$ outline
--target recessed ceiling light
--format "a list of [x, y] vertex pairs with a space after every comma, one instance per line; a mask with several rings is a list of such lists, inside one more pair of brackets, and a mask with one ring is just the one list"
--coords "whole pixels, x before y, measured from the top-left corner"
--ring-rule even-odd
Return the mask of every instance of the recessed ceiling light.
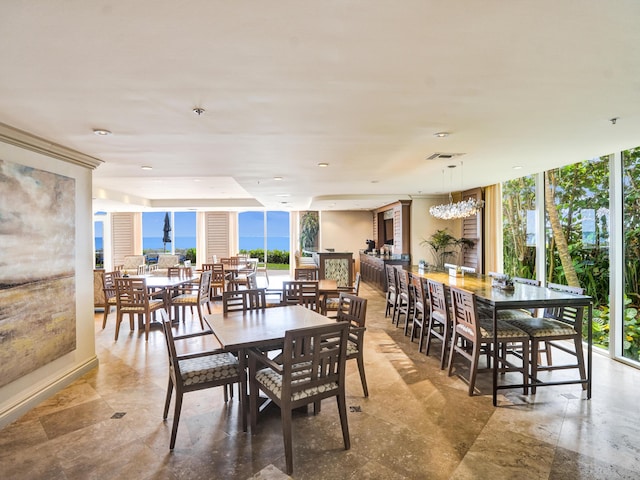
[[441, 138], [449, 136], [449, 133], [447, 132], [438, 132], [433, 135], [440, 138]]
[[279, 176], [274, 176], [273, 179], [275, 181], [282, 181], [283, 179], [283, 177]]
[[112, 134], [112, 132], [108, 130], [104, 129], [94, 129], [93, 132], [95, 135], [102, 136], [107, 136]]
[[376, 184], [380, 182], [377, 180], [372, 180], [371, 182], [372, 184]]
[[518, 166], [514, 166], [513, 169], [515, 170], [519, 170], [523, 168], [522, 166], [516, 165]]
[[206, 111], [203, 108], [199, 107], [194, 107], [192, 111], [199, 116], [201, 116]]
[[280, 197], [290, 197], [290, 194], [278, 194], [275, 196]]
[[317, 164], [318, 167], [328, 167], [329, 165], [328, 163], [322, 162]]
[[140, 168], [143, 170], [151, 170], [154, 168], [151, 166], [145, 166], [147, 165], [143, 166]]

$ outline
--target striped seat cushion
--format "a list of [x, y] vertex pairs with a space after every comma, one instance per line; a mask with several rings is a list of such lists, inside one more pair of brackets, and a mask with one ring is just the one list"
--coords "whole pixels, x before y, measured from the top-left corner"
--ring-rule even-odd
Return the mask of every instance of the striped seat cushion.
[[[497, 310], [497, 318], [500, 320], [507, 320], [520, 319], [522, 318], [527, 319], [531, 319], [532, 317], [531, 313], [527, 310], [521, 309], [511, 309], [507, 310]], [[493, 310], [490, 308], [479, 306], [478, 308], [479, 316], [482, 318], [493, 318]]]
[[557, 320], [545, 318], [532, 318], [528, 319], [520, 319], [510, 320], [507, 322], [526, 332], [529, 336], [538, 338], [539, 337], [564, 336], [562, 335], [570, 336], [576, 334], [576, 330], [570, 325]]
[[198, 297], [197, 295], [189, 294], [181, 294], [171, 299], [171, 303], [178, 304], [193, 304], [197, 303]]
[[[130, 312], [134, 313], [139, 312], [143, 312], [146, 310], [142, 307], [136, 307], [132, 306], [128, 307], [126, 306], [121, 308], [121, 310], [128, 313]], [[149, 306], [151, 310], [162, 307], [164, 305], [164, 301], [162, 300], [150, 300], [149, 302]]]
[[[524, 338], [524, 337], [528, 338], [528, 334], [509, 322], [498, 320], [497, 323], [497, 338]], [[485, 339], [489, 339], [493, 338], [493, 321], [489, 319], [479, 319], [479, 324], [481, 337]]]

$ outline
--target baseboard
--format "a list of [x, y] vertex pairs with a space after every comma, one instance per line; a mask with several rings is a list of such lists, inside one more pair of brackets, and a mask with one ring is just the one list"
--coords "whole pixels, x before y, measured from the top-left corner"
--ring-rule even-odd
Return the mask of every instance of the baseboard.
[[83, 364], [68, 372], [16, 404], [9, 407], [0, 413], [0, 430], [19, 418], [43, 401], [52, 396], [94, 368], [98, 367], [98, 357], [94, 356]]

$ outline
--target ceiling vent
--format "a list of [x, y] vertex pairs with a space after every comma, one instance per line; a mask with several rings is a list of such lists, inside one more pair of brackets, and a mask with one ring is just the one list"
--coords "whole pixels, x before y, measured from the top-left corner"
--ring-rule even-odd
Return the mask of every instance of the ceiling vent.
[[464, 155], [463, 153], [454, 153], [436, 152], [438, 153], [434, 153], [426, 158], [426, 160], [433, 160], [440, 159], [447, 160], [458, 157]]

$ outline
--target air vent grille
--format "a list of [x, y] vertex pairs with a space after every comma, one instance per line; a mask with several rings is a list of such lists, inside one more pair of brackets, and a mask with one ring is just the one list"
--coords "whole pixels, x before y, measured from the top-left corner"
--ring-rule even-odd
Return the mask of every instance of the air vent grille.
[[464, 155], [463, 153], [454, 153], [436, 152], [426, 157], [426, 160], [433, 160], [440, 159], [447, 160], [458, 157]]

